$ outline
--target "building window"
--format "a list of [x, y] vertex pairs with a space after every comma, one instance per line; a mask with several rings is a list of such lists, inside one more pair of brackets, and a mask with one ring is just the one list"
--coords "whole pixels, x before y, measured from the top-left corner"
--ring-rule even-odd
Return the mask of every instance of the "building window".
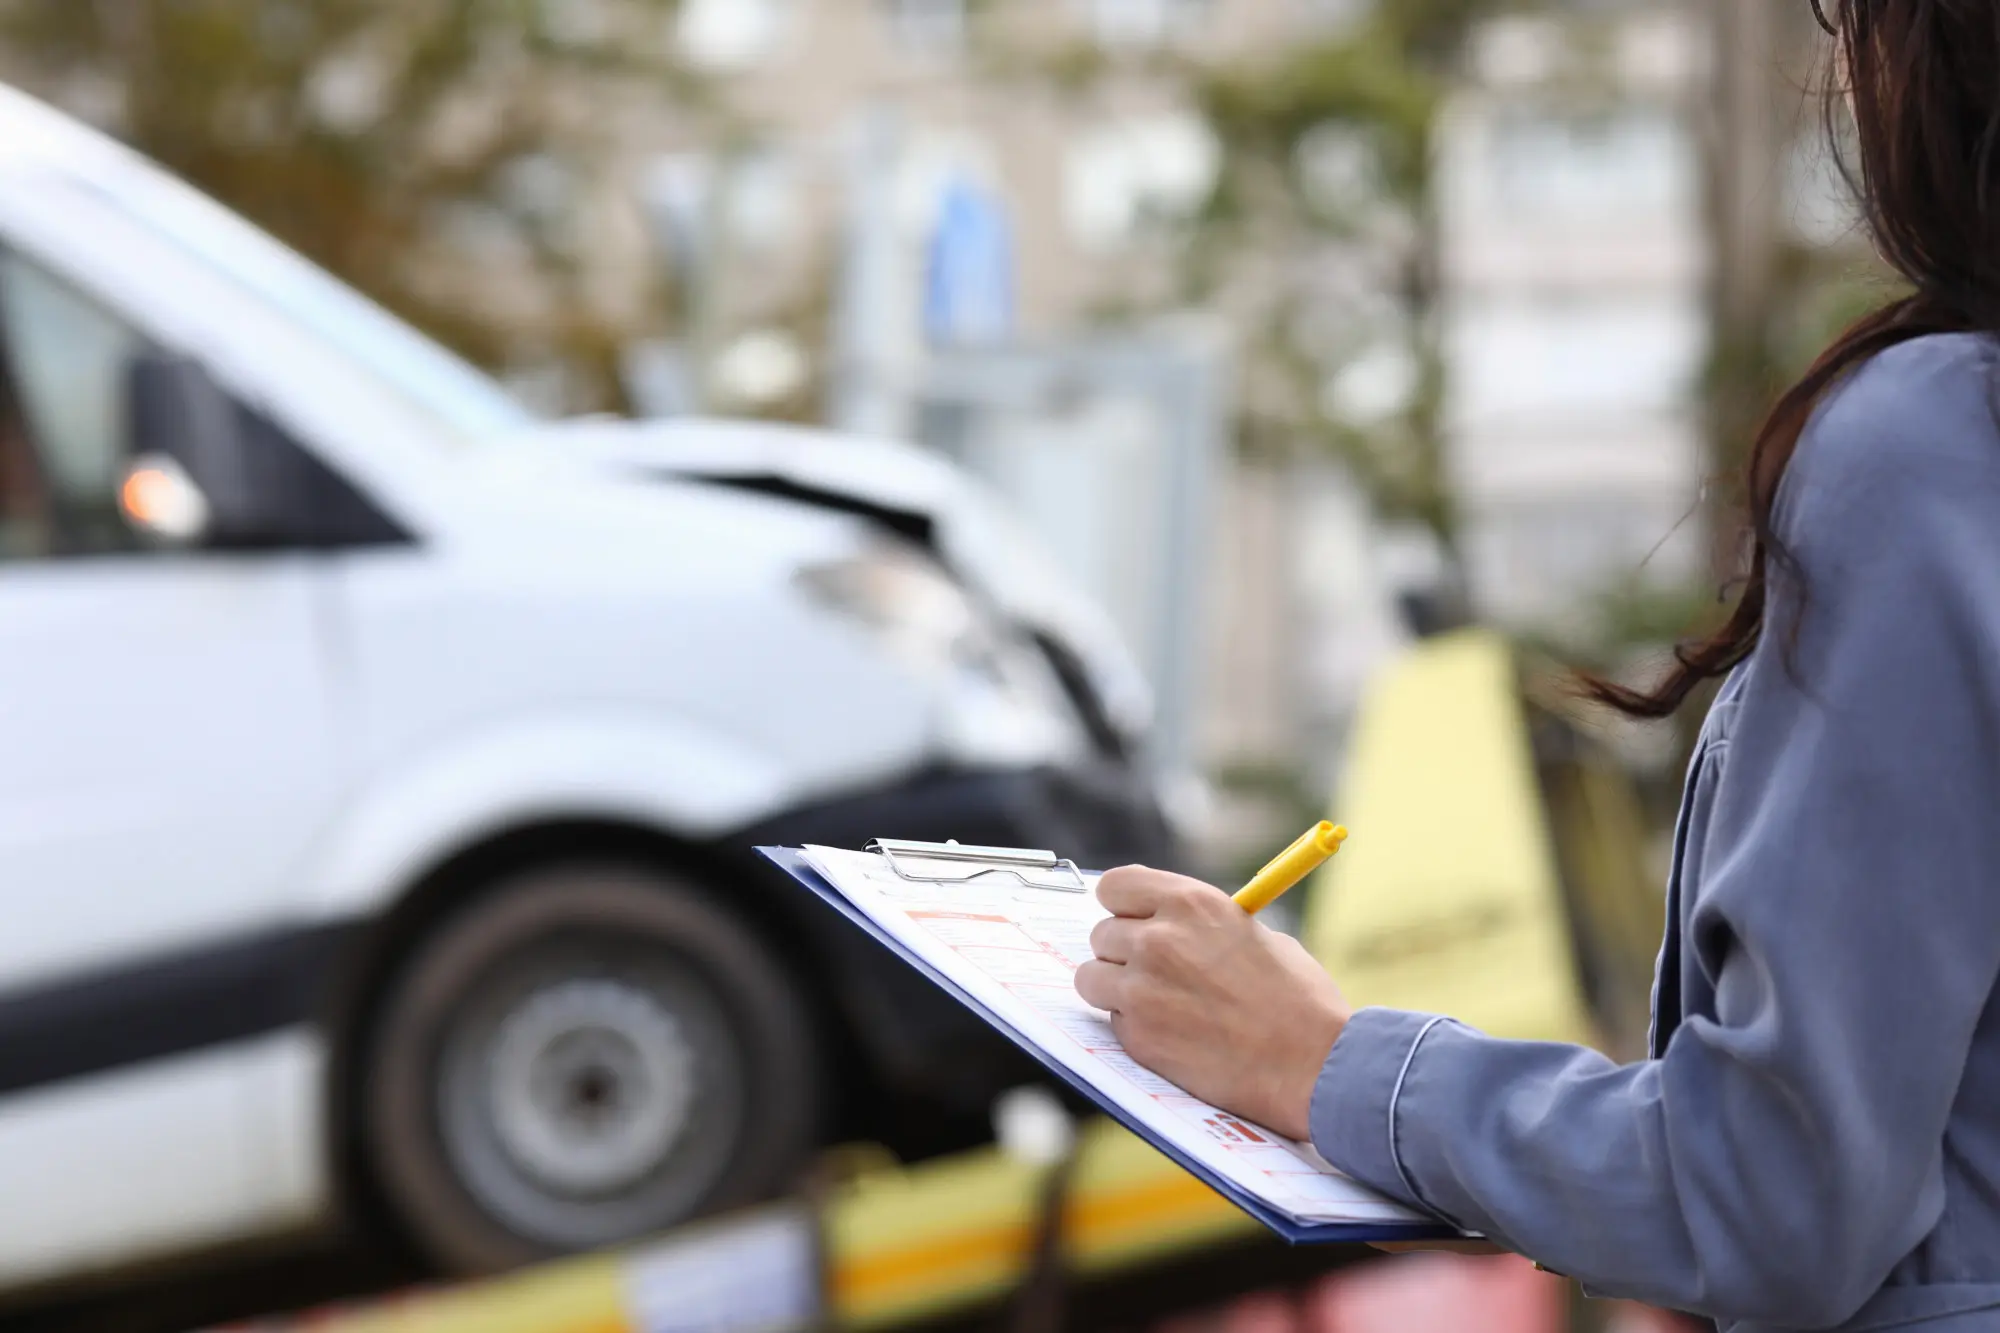
[[897, 49], [909, 55], [922, 58], [951, 58], [962, 54], [967, 44], [967, 23], [966, 0], [882, 0], [891, 38]]
[[1210, 14], [1212, 0], [1085, 0], [1088, 18], [1094, 37], [1101, 46], [1113, 49], [1143, 49], [1198, 35]]
[[1543, 114], [1524, 109], [1505, 112], [1495, 125], [1489, 159], [1495, 203], [1511, 217], [1538, 220], [1593, 221], [1632, 216], [1654, 218], [1685, 215], [1697, 198], [1698, 166], [1690, 134], [1677, 117], [1668, 110], [1632, 107], [1591, 115]]
[[11, 253], [0, 254], [0, 329], [8, 355], [5, 369], [16, 391], [19, 416], [0, 415], [0, 559], [124, 550], [132, 538], [120, 518], [116, 498], [121, 474], [131, 454], [127, 417], [127, 376], [130, 363], [145, 347], [141, 335], [108, 310], [47, 271]]
[[753, 67], [775, 56], [789, 31], [793, 7], [791, 0], [681, 0], [677, 24], [678, 45], [684, 57], [696, 65], [715, 71], [736, 71]]
[[1448, 326], [1445, 351], [1453, 367], [1453, 419], [1467, 425], [1556, 414], [1663, 415], [1684, 409], [1696, 385], [1707, 340], [1702, 308], [1691, 296], [1625, 297], [1609, 295], [1590, 300], [1468, 301]]

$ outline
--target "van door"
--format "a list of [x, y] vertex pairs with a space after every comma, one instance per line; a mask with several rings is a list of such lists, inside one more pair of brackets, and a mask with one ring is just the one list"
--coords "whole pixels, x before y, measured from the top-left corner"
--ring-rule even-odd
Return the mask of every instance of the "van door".
[[253, 1090], [272, 1085], [272, 1065], [318, 1059], [299, 1029], [328, 940], [288, 924], [288, 894], [337, 797], [327, 658], [328, 572], [312, 553], [146, 550], [119, 518], [115, 492], [130, 449], [125, 420], [125, 368], [145, 339], [113, 310], [24, 256], [0, 248], [0, 895], [0, 1198], [36, 1201], [35, 1207], [0, 1209], [0, 1285], [267, 1229], [298, 1208], [298, 1186], [253, 1169]]

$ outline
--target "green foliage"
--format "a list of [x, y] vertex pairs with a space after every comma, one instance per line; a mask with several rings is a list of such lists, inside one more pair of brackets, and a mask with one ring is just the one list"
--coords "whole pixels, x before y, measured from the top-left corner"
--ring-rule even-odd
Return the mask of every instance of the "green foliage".
[[[611, 151], [597, 112], [608, 97], [644, 98], [685, 111], [706, 105], [701, 89], [670, 56], [672, 0], [613, 0], [569, 6], [509, 0], [0, 0], [0, 42], [15, 80], [34, 92], [93, 111], [123, 138], [413, 322], [489, 367], [553, 363], [569, 370], [581, 406], [617, 406], [616, 353], [633, 331], [591, 298], [577, 203]], [[464, 274], [468, 231], [505, 256], [512, 302], [479, 301], [481, 274]]]
[[1629, 578], [1601, 590], [1584, 617], [1590, 631], [1583, 641], [1543, 642], [1539, 645], [1560, 659], [1598, 671], [1616, 671], [1633, 651], [1670, 644], [1718, 623], [1725, 612], [1713, 588], [1670, 587]]
[[1375, 22], [1389, 31], [1397, 48], [1410, 62], [1435, 71], [1457, 59], [1467, 32], [1480, 21], [1510, 9], [1534, 7], [1522, 0], [1384, 0], [1373, 13]]
[[990, 77], [1009, 78], [1033, 77], [1069, 97], [1088, 91], [1111, 67], [1111, 62], [1098, 44], [1085, 41], [1072, 41], [1030, 59], [1020, 52], [1003, 50], [982, 52], [983, 69]]
[[[1326, 452], [1343, 459], [1385, 517], [1419, 520], [1451, 544], [1456, 517], [1444, 469], [1440, 419], [1445, 370], [1436, 339], [1437, 262], [1430, 176], [1433, 130], [1459, 50], [1471, 25], [1501, 7], [1500, 0], [1420, 0], [1384, 5], [1354, 30], [1254, 65], [1205, 71], [1194, 83], [1195, 98], [1224, 145], [1223, 173], [1184, 258], [1188, 297], [1206, 300], [1240, 282], [1242, 268], [1279, 262], [1304, 266], [1340, 247], [1382, 269], [1381, 296], [1391, 313], [1353, 311], [1348, 347], [1305, 346], [1298, 333], [1325, 298], [1303, 286], [1282, 284], [1257, 314], [1242, 435], [1244, 448], [1261, 453]], [[1386, 420], [1346, 421], [1326, 407], [1326, 388], [1348, 359], [1386, 343], [1400, 345], [1415, 381], [1407, 402]], [[1310, 180], [1310, 153], [1329, 139], [1370, 166], [1338, 199]]]
[[1348, 39], [1320, 43], [1287, 53], [1271, 66], [1215, 70], [1199, 87], [1200, 103], [1233, 159], [1283, 160], [1295, 152], [1306, 135], [1330, 122], [1342, 122], [1374, 131], [1383, 147], [1384, 183], [1397, 199], [1416, 200], [1425, 192], [1429, 130], [1442, 90], [1396, 41], [1393, 31], [1381, 24], [1370, 24]]

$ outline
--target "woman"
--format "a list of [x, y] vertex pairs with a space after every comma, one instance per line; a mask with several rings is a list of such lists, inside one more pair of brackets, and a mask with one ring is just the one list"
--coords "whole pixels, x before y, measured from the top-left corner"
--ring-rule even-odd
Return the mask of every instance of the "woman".
[[1133, 1055], [1208, 1099], [1303, 1139], [1351, 1175], [1607, 1293], [1710, 1316], [1733, 1333], [1794, 1329], [2000, 1330], [2000, 476], [2000, 4], [1993, 0], [1825, 0], [1858, 136], [1858, 183], [1878, 248], [1914, 290], [1845, 334], [1779, 403], [1756, 444], [1746, 486], [1756, 544], [1744, 593], [1719, 634], [1678, 651], [1673, 671], [1648, 693], [1596, 686], [1599, 697], [1637, 716], [1666, 716], [1704, 679], [1726, 677], [1689, 771], [1675, 850], [1650, 1060], [1623, 1068], [1584, 1048], [1495, 1040], [1437, 1016], [1350, 1007], [1311, 958], [1205, 885], [1145, 869], [1115, 870], [1100, 887], [1110, 909], [1077, 989], [1112, 1017]]

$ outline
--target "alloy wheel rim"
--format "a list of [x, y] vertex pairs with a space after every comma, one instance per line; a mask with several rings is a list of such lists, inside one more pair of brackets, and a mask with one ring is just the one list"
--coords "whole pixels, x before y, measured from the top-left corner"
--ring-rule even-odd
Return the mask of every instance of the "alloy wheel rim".
[[497, 1139], [515, 1165], [540, 1184], [571, 1196], [603, 1195], [632, 1188], [665, 1161], [688, 1126], [696, 1084], [696, 1057], [677, 1017], [647, 990], [618, 980], [577, 978], [558, 981], [530, 992], [500, 1020], [486, 1058], [486, 1094]]

